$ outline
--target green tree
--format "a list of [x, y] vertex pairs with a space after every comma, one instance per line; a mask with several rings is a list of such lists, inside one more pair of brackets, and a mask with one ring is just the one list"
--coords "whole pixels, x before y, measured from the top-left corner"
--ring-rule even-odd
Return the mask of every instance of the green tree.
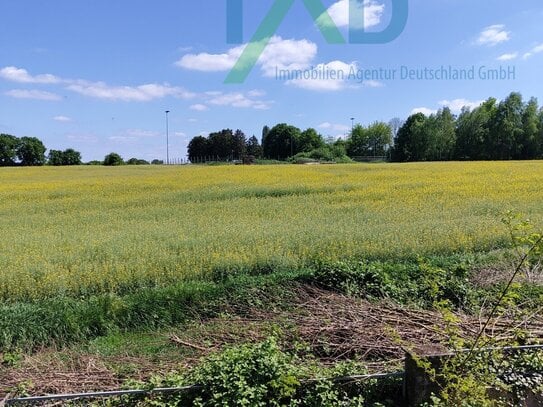
[[275, 159], [281, 159], [283, 160], [296, 154], [297, 154], [296, 146], [300, 139], [301, 135], [300, 129], [296, 127], [282, 123], [273, 127], [269, 132], [265, 139], [265, 143], [263, 144], [264, 154], [265, 157]]
[[64, 165], [63, 152], [59, 150], [50, 150], [48, 156], [48, 164], [54, 166], [60, 166]]
[[263, 153], [262, 148], [258, 140], [255, 136], [253, 136], [247, 140], [246, 150], [246, 154], [250, 156], [253, 156], [257, 158], [261, 158]]
[[26, 166], [40, 166], [45, 164], [46, 160], [45, 154], [46, 148], [40, 140], [34, 137], [21, 137], [18, 142], [16, 149], [17, 153], [17, 157], [19, 160], [21, 165]]
[[15, 165], [17, 154], [18, 138], [14, 136], [6, 134], [0, 134], [0, 166], [11, 166]]
[[421, 113], [417, 113], [412, 115], [411, 115], [400, 129], [394, 142], [394, 148], [392, 157], [394, 161], [404, 162], [411, 161], [418, 161], [423, 160], [426, 154], [427, 144], [428, 144], [425, 135], [424, 127], [427, 119], [425, 115]]
[[191, 162], [196, 162], [206, 156], [211, 155], [209, 143], [207, 138], [203, 136], [197, 136], [190, 141], [188, 145], [188, 157]]
[[368, 147], [371, 156], [386, 156], [388, 147], [392, 144], [392, 130], [389, 124], [382, 122], [376, 122], [372, 123], [366, 130], [369, 144]]
[[456, 132], [457, 138], [455, 150], [455, 158], [463, 160], [483, 160], [491, 158], [491, 128], [495, 119], [497, 108], [497, 103], [495, 98], [488, 98], [483, 104], [472, 111], [468, 108], [463, 108], [456, 122]]
[[66, 165], [70, 166], [77, 165], [81, 165], [82, 162], [81, 153], [71, 148], [67, 148], [63, 153], [65, 166]]
[[370, 155], [370, 141], [369, 134], [366, 128], [359, 124], [358, 124], [353, 127], [346, 144], [347, 151], [348, 157], [361, 157]]
[[491, 159], [508, 160], [514, 158], [519, 158], [521, 154], [521, 149], [519, 141], [524, 138], [522, 118], [524, 109], [521, 93], [511, 93], [507, 98], [498, 105], [496, 117], [491, 130], [489, 147], [491, 152]]
[[537, 99], [531, 98], [525, 107], [522, 118], [523, 131], [518, 133], [517, 142], [519, 144], [520, 156], [517, 158], [526, 159], [533, 159], [538, 157], [540, 152], [539, 127], [538, 104]]
[[232, 159], [242, 159], [246, 155], [247, 145], [247, 139], [245, 135], [242, 131], [238, 129], [232, 136], [231, 145], [232, 155]]
[[107, 166], [119, 166], [124, 164], [122, 157], [118, 154], [114, 152], [111, 153], [105, 156], [104, 161], [104, 165]]
[[543, 155], [543, 108], [541, 108], [539, 114], [539, 124], [538, 139], [538, 143], [540, 155], [541, 158]]
[[265, 143], [266, 138], [268, 135], [270, 131], [270, 127], [266, 125], [265, 125], [262, 130], [261, 145], [263, 146]]
[[424, 138], [427, 144], [425, 156], [420, 159], [435, 161], [450, 160], [453, 156], [456, 144], [456, 128], [455, 119], [448, 107], [440, 110], [435, 114], [431, 115], [426, 121], [423, 130], [425, 134]]
[[308, 128], [300, 134], [300, 137], [296, 145], [296, 152], [308, 152], [324, 147], [325, 145], [324, 141], [322, 137], [316, 130], [312, 128]]

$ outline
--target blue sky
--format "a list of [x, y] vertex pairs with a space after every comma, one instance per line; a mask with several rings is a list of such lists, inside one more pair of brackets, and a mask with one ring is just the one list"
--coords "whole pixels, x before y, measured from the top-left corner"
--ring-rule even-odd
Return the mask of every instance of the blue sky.
[[[475, 106], [490, 95], [501, 99], [512, 91], [520, 91], [526, 97], [541, 97], [543, 89], [543, 3], [539, 0], [409, 0], [409, 16], [406, 28], [394, 42], [379, 45], [327, 44], [301, 1], [297, 0], [254, 69], [243, 84], [227, 85], [223, 82], [244, 46], [226, 43], [226, 0], [181, 1], [177, 0], [54, 0], [0, 0], [0, 132], [21, 136], [37, 136], [51, 149], [74, 148], [82, 152], [84, 160], [101, 159], [109, 152], [116, 151], [124, 157], [165, 158], [165, 110], [170, 110], [170, 149], [172, 157], [185, 157], [187, 143], [194, 136], [225, 128], [241, 129], [248, 135], [260, 135], [263, 126], [286, 122], [302, 128], [315, 127], [325, 136], [339, 137], [349, 131], [351, 116], [361, 123], [407, 116], [415, 111], [431, 112], [446, 105], [457, 113], [462, 105]], [[345, 73], [368, 69], [394, 69], [398, 71], [395, 79], [375, 78], [360, 83], [354, 80], [278, 80], [275, 76], [276, 69], [309, 72], [316, 69]], [[475, 78], [466, 80], [411, 80], [400, 77], [402, 66], [412, 69], [438, 69], [442, 66], [463, 69], [475, 68]], [[393, 0], [364, 0], [366, 30], [379, 32], [387, 27], [393, 8]], [[273, 0], [244, 0], [244, 40], [248, 41], [272, 5]], [[332, 18], [346, 37], [347, 0], [322, 0]], [[497, 69], [501, 67], [516, 74], [505, 79], [482, 80], [478, 70]]]

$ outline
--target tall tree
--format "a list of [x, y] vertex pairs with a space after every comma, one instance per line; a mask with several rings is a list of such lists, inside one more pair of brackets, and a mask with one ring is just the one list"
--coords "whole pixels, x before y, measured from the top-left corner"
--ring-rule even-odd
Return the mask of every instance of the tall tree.
[[122, 158], [118, 153], [113, 152], [105, 156], [103, 164], [106, 166], [119, 166], [124, 164], [124, 160]]
[[17, 156], [22, 166], [40, 166], [45, 164], [46, 160], [45, 154], [46, 148], [40, 140], [34, 137], [22, 137], [17, 144]]
[[422, 160], [426, 153], [427, 143], [425, 139], [424, 125], [427, 119], [423, 113], [418, 113], [411, 115], [400, 129], [394, 142], [393, 156], [393, 160], [401, 162]]
[[76, 165], [81, 165], [82, 161], [81, 153], [71, 148], [67, 148], [62, 154], [63, 156], [63, 165], [71, 166]]
[[230, 129], [224, 129], [218, 132], [211, 133], [208, 138], [210, 153], [212, 156], [217, 158], [220, 160], [226, 160], [232, 157], [234, 153], [233, 146], [233, 131]]
[[246, 146], [247, 140], [245, 135], [242, 131], [238, 129], [232, 136], [232, 146], [231, 148], [233, 152], [233, 159], [241, 159], [245, 156], [246, 152]]
[[369, 148], [370, 142], [369, 135], [366, 128], [360, 124], [356, 124], [352, 129], [350, 134], [347, 140], [346, 146], [346, 150], [349, 157], [362, 157], [370, 155]]
[[197, 136], [190, 141], [188, 145], [188, 157], [191, 162], [196, 162], [211, 154], [209, 146], [209, 143], [207, 138], [203, 136]]
[[269, 132], [265, 139], [265, 143], [263, 144], [264, 154], [265, 157], [273, 159], [285, 159], [294, 155], [297, 154], [296, 146], [301, 136], [300, 130], [296, 127], [282, 123], [273, 127]]
[[537, 99], [531, 98], [525, 107], [522, 118], [523, 131], [518, 133], [517, 143], [519, 144], [520, 154], [517, 158], [526, 159], [533, 159], [538, 157], [540, 152], [539, 133], [539, 127], [538, 104]]
[[387, 123], [381, 122], [376, 121], [370, 125], [367, 129], [368, 143], [369, 141], [368, 150], [372, 156], [385, 156], [389, 147], [392, 143], [392, 131], [391, 127]]
[[539, 150], [540, 154], [539, 157], [543, 158], [543, 108], [541, 108], [539, 114], [539, 122], [538, 141]]
[[427, 147], [424, 156], [420, 159], [433, 161], [450, 160], [453, 156], [456, 143], [456, 138], [455, 119], [448, 107], [440, 110], [435, 114], [432, 114], [426, 121], [424, 128], [424, 137], [427, 143]]
[[314, 128], [309, 128], [301, 133], [300, 137], [296, 146], [296, 153], [301, 152], [309, 152], [316, 149], [324, 147], [325, 143], [322, 137]]
[[262, 156], [262, 148], [257, 138], [254, 135], [247, 140], [246, 151], [247, 155], [256, 157], [257, 158], [261, 158]]
[[0, 134], [0, 166], [11, 166], [15, 165], [17, 154], [18, 138], [14, 136], [6, 134]]
[[64, 163], [63, 152], [59, 150], [50, 150], [48, 156], [48, 164], [54, 166], [60, 166], [64, 165]]
[[264, 146], [265, 142], [266, 139], [270, 131], [270, 127], [266, 125], [265, 125], [262, 130], [261, 145]]
[[492, 158], [492, 137], [491, 132], [497, 111], [497, 102], [495, 98], [490, 98], [472, 111], [468, 108], [463, 108], [461, 113], [457, 120], [456, 127], [456, 131], [457, 139], [455, 151], [455, 158], [463, 160], [486, 160]]
[[491, 138], [489, 147], [492, 152], [492, 159], [505, 160], [520, 157], [521, 149], [518, 141], [524, 137], [523, 134], [522, 118], [523, 114], [523, 103], [521, 93], [511, 93], [508, 97], [499, 104], [497, 110], [496, 117], [491, 130]]

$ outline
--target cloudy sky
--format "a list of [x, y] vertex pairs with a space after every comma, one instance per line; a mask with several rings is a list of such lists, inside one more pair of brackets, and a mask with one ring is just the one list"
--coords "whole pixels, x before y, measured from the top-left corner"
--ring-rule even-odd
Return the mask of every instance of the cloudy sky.
[[[325, 136], [341, 137], [349, 130], [352, 116], [361, 123], [407, 116], [416, 111], [430, 113], [446, 105], [457, 113], [463, 105], [475, 106], [490, 95], [501, 99], [513, 90], [541, 98], [543, 90], [543, 3], [539, 0], [409, 0], [409, 14], [406, 28], [395, 41], [384, 44], [328, 44], [301, 0], [296, 1], [244, 83], [225, 85], [225, 79], [262, 21], [276, 0], [244, 1], [243, 44], [227, 44], [226, 0], [183, 1], [179, 0], [0, 0], [0, 132], [21, 136], [36, 136], [52, 149], [72, 147], [82, 152], [85, 160], [100, 159], [113, 150], [124, 157], [165, 158], [165, 110], [170, 110], [170, 156], [182, 158], [186, 155], [186, 144], [194, 136], [225, 128], [241, 129], [248, 135], [260, 135], [262, 126], [285, 122], [304, 128], [315, 127]], [[386, 29], [394, 12], [394, 0], [365, 0], [358, 8], [364, 7], [364, 29], [376, 32]], [[348, 39], [348, 0], [322, 0], [323, 4], [344, 38]], [[474, 73], [473, 77], [458, 79], [443, 77], [442, 66], [445, 70], [456, 69]], [[303, 72], [304, 77], [276, 77], [279, 71], [292, 73]], [[492, 72], [501, 68], [508, 75], [492, 78]], [[362, 72], [368, 77], [356, 77]]]

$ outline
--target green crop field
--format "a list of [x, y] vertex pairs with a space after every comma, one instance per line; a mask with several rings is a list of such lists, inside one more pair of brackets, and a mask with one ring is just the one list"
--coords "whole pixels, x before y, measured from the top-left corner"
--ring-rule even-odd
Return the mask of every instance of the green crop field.
[[310, 166], [200, 167], [135, 167], [105, 168], [101, 167], [0, 169], [0, 300], [5, 303], [30, 301], [62, 296], [81, 298], [104, 293], [126, 294], [147, 287], [163, 287], [189, 279], [206, 279], [211, 273], [239, 268], [256, 269], [275, 265], [299, 267], [314, 259], [374, 258], [380, 259], [486, 250], [503, 245], [508, 233], [499, 221], [503, 213], [510, 209], [523, 213], [540, 226], [543, 220], [543, 162], [501, 162], [497, 163], [442, 163]]

